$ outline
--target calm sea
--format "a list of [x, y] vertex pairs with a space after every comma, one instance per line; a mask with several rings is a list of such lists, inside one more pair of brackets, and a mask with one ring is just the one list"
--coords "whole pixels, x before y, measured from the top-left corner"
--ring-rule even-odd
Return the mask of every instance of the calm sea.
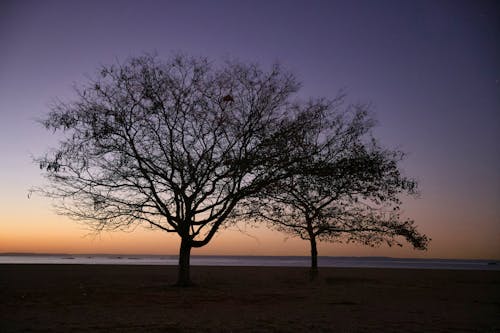
[[[402, 268], [425, 269], [447, 269], [470, 270], [500, 270], [500, 262], [496, 260], [425, 259], [377, 257], [318, 257], [319, 267], [373, 268]], [[161, 255], [83, 255], [9, 254], [0, 254], [0, 264], [109, 264], [132, 265], [177, 265], [177, 256]], [[191, 256], [191, 265], [210, 266], [260, 266], [305, 267], [310, 266], [310, 257], [300, 256]]]

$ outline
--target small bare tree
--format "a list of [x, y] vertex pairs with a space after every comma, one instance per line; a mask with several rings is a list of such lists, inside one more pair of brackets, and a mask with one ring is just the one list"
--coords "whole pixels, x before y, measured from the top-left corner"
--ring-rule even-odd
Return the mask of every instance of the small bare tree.
[[168, 232], [177, 233], [180, 238], [178, 286], [190, 285], [190, 250], [208, 244], [220, 227], [234, 215], [234, 209], [241, 200], [258, 193], [266, 186], [287, 178], [303, 170], [302, 163], [308, 157], [295, 149], [303, 134], [319, 124], [315, 121], [323, 105], [300, 105], [289, 102], [300, 86], [292, 75], [276, 65], [267, 73], [257, 66], [233, 62], [217, 68], [205, 59], [177, 56], [165, 62], [152, 55], [129, 59], [126, 63], [102, 67], [97, 76], [76, 90], [77, 97], [73, 102], [56, 104], [43, 123], [47, 129], [64, 132], [64, 138], [58, 146], [37, 160], [51, 186], [39, 189], [43, 194], [56, 199], [58, 212], [87, 223], [97, 231], [127, 229], [142, 224]]
[[398, 164], [405, 155], [401, 152], [384, 149], [372, 138], [371, 131], [374, 123], [369, 116], [368, 107], [364, 105], [352, 105], [344, 107], [344, 95], [335, 100], [324, 105], [322, 115], [317, 117], [318, 124], [313, 129], [303, 133], [300, 141], [295, 148], [302, 154], [313, 150], [317, 153], [308, 155], [307, 171], [282, 180], [247, 201], [248, 214], [255, 219], [267, 220], [273, 228], [286, 233], [290, 233], [310, 242], [311, 254], [311, 273], [315, 277], [318, 269], [317, 255], [317, 244], [319, 240], [338, 242], [357, 242], [373, 246], [385, 243], [391, 246], [395, 244], [402, 246], [401, 239], [406, 240], [417, 249], [425, 249], [430, 241], [426, 236], [418, 232], [412, 220], [402, 219], [400, 215], [400, 203], [399, 195], [403, 193], [413, 195], [417, 194], [415, 181], [402, 175]]

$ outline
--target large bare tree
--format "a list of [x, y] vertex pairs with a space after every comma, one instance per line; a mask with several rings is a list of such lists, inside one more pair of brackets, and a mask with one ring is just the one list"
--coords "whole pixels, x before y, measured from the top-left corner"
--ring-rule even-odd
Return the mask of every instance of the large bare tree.
[[178, 286], [190, 285], [189, 265], [191, 249], [206, 245], [225, 222], [234, 217], [234, 209], [241, 200], [260, 192], [263, 188], [305, 170], [302, 164], [314, 150], [300, 151], [294, 149], [303, 134], [319, 125], [316, 119], [322, 112], [325, 105], [321, 103], [298, 104], [290, 101], [299, 88], [295, 77], [277, 65], [265, 72], [256, 65], [233, 62], [217, 67], [205, 59], [180, 55], [165, 61], [152, 56], [132, 58], [124, 63], [101, 67], [97, 75], [75, 90], [77, 94], [73, 101], [56, 103], [46, 118], [42, 121], [47, 129], [63, 132], [63, 140], [55, 147], [37, 160], [50, 185], [40, 190], [43, 194], [56, 199], [58, 212], [87, 223], [97, 231], [127, 229], [141, 224], [180, 235]]
[[[396, 244], [402, 246], [402, 240], [408, 241], [415, 249], [425, 249], [430, 239], [417, 231], [414, 221], [402, 217], [400, 210], [400, 194], [417, 195], [417, 182], [403, 175], [399, 165], [405, 154], [399, 151], [382, 148], [372, 136], [373, 121], [369, 114], [369, 107], [365, 105], [345, 105], [345, 96], [341, 95], [322, 110], [321, 116], [315, 118], [318, 124], [303, 134], [295, 148], [308, 159], [307, 167], [308, 171], [282, 180], [246, 201], [249, 217], [254, 219], [268, 221], [271, 227], [280, 231], [294, 235], [309, 241], [311, 253], [311, 273], [315, 277], [318, 269], [317, 255], [317, 244], [319, 240], [338, 242], [356, 242], [373, 246], [385, 243], [391, 246]], [[312, 150], [315, 154], [306, 154]]]

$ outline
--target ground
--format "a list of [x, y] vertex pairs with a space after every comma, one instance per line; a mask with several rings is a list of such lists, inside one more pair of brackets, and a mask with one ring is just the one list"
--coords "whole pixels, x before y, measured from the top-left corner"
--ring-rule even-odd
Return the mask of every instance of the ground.
[[197, 285], [189, 288], [172, 287], [176, 277], [176, 267], [167, 266], [67, 265], [0, 265], [0, 332], [147, 332], [378, 332], [500, 332], [500, 271], [472, 271], [321, 268], [317, 281], [309, 281], [308, 269], [302, 268], [240, 267], [192, 267], [192, 276]]

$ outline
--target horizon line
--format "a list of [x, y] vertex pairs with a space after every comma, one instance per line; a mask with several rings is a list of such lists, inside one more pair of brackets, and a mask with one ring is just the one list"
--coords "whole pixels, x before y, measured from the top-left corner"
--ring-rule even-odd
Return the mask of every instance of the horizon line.
[[[50, 256], [110, 256], [114, 257], [137, 256], [169, 256], [178, 257], [178, 254], [156, 254], [112, 253], [61, 253], [39, 252], [0, 252], [0, 256]], [[448, 258], [440, 257], [442, 258], [434, 257], [430, 258], [412, 257], [403, 257], [381, 256], [340, 256], [318, 255], [318, 258], [324, 257], [325, 258], [370, 258], [393, 259], [408, 259], [431, 260], [472, 260], [495, 261], [500, 261], [500, 258]], [[308, 258], [308, 255], [273, 255], [233, 254], [196, 254], [191, 257], [271, 257], [303, 257]]]

